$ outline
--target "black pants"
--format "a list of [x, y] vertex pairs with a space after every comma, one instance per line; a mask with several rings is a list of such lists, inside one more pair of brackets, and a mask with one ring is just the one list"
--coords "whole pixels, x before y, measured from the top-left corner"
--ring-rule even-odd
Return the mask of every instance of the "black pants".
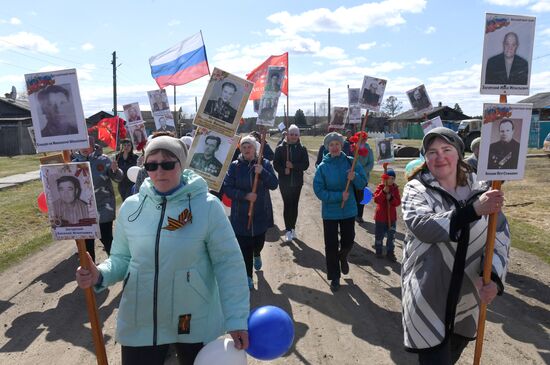
[[[169, 348], [169, 344], [164, 345], [136, 347], [122, 346], [121, 351], [122, 365], [163, 365], [165, 361]], [[179, 365], [193, 365], [195, 359], [198, 353], [203, 347], [203, 343], [176, 343], [175, 346]]]
[[[101, 235], [101, 241], [108, 255], [110, 254], [111, 246], [113, 238], [113, 233], [112, 229], [113, 223], [111, 220], [111, 222], [101, 223], [99, 224]], [[85, 241], [86, 245], [86, 249], [90, 254], [95, 263], [95, 239], [86, 239]]]
[[364, 210], [364, 205], [359, 203], [363, 200], [363, 191], [362, 189], [360, 190], [355, 190], [355, 196], [357, 204], [357, 212], [358, 210], [357, 217], [362, 219]]
[[[355, 219], [353, 217], [341, 220], [323, 220], [326, 262], [327, 268], [327, 276], [328, 280], [340, 279], [340, 270], [339, 257], [347, 257], [353, 246], [355, 234]], [[339, 237], [339, 228], [340, 230], [340, 240]]]
[[259, 235], [253, 236], [248, 236], [236, 235], [245, 263], [247, 275], [248, 277], [252, 278], [252, 274], [253, 256], [260, 256], [261, 250], [263, 249], [265, 241], [265, 232]]
[[450, 338], [444, 343], [438, 347], [431, 349], [425, 350], [419, 353], [419, 365], [448, 365], [455, 364], [459, 359], [463, 351], [470, 341], [461, 335], [451, 334]]
[[280, 189], [284, 205], [283, 214], [285, 225], [285, 229], [288, 231], [295, 229], [296, 222], [298, 214], [298, 208], [301, 190], [303, 186], [291, 187], [285, 187], [281, 186]]

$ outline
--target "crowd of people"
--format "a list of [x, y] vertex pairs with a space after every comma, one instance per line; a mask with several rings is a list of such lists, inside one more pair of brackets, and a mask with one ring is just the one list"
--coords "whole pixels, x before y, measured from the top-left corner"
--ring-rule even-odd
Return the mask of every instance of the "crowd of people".
[[[262, 251], [268, 230], [274, 226], [271, 192], [279, 188], [283, 203], [284, 241], [297, 239], [296, 227], [305, 172], [310, 167], [308, 151], [301, 143], [299, 127], [291, 125], [274, 150], [256, 133], [243, 136], [225, 175], [220, 193], [210, 194], [206, 181], [187, 166], [187, 153], [193, 137], [176, 138], [169, 132], [156, 134], [149, 139], [142, 156], [134, 155], [131, 142], [123, 140], [120, 151], [112, 161], [93, 148], [80, 152], [76, 159], [104, 164], [103, 175], [95, 177], [111, 195], [112, 201], [97, 198], [102, 238], [108, 258], [96, 267], [93, 246], [88, 246], [90, 269], [77, 268], [77, 281], [80, 287], [100, 291], [119, 281], [125, 282], [117, 322], [117, 340], [122, 346], [122, 363], [162, 364], [170, 345], [175, 347], [181, 364], [191, 364], [202, 346], [225, 332], [232, 336], [238, 349], [246, 349], [248, 345], [247, 320], [249, 309], [250, 291], [254, 289], [253, 270], [262, 270]], [[418, 353], [419, 364], [451, 364], [456, 362], [469, 341], [476, 336], [479, 303], [489, 303], [503, 291], [510, 243], [509, 227], [501, 210], [504, 198], [501, 190], [493, 190], [487, 183], [475, 181], [475, 156], [464, 161], [464, 145], [456, 132], [438, 126], [427, 133], [422, 142], [423, 163], [410, 174], [401, 196], [394, 169], [386, 169], [379, 184], [373, 184], [374, 218], [374, 249], [377, 257], [396, 262], [395, 237], [400, 206], [407, 233], [403, 245], [402, 270], [402, 293], [404, 344], [407, 349]], [[340, 290], [342, 275], [350, 275], [348, 256], [354, 245], [356, 223], [363, 223], [363, 194], [374, 166], [374, 155], [367, 141], [352, 143], [351, 135], [330, 132], [325, 136], [315, 164], [313, 190], [321, 204], [327, 279], [333, 292]], [[484, 285], [480, 277], [488, 226], [488, 215], [498, 212], [498, 218], [491, 283]], [[124, 202], [120, 208], [113, 239], [112, 231], [115, 209], [111, 179], [119, 183], [119, 192]], [[224, 195], [231, 200], [231, 212], [228, 220], [219, 199]], [[134, 186], [127, 179], [128, 168], [141, 166]], [[480, 142], [476, 139], [471, 146], [476, 152]], [[369, 151], [360, 155], [353, 152], [359, 148]]]

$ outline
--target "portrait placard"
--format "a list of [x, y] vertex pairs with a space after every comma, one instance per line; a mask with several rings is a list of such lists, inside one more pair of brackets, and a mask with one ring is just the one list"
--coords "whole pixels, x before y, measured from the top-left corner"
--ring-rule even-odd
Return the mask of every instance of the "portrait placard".
[[483, 124], [481, 130], [481, 140], [477, 173], [478, 180], [523, 180], [528, 145], [532, 108], [532, 104], [495, 104], [485, 103], [483, 109]]
[[93, 184], [89, 162], [69, 163], [41, 165], [40, 169], [48, 210], [48, 216], [54, 240], [81, 239], [91, 239], [100, 238], [100, 233]]
[[135, 148], [139, 151], [143, 150], [147, 141], [147, 135], [144, 123], [139, 121], [138, 123], [134, 122], [133, 124], [129, 124], [126, 128], [133, 144]]
[[143, 122], [143, 121], [138, 101], [130, 104], [123, 105], [123, 109], [126, 117], [126, 121], [131, 125], [132, 124]]
[[172, 113], [168, 110], [164, 110], [162, 111], [153, 113], [153, 118], [155, 123], [155, 127], [156, 131], [162, 131], [175, 132], [175, 125]]
[[421, 125], [424, 135], [425, 135], [431, 130], [437, 127], [443, 127], [443, 124], [441, 119], [438, 115], [436, 117], [427, 121], [421, 123]]
[[157, 113], [163, 113], [170, 110], [167, 96], [165, 88], [158, 90], [153, 90], [147, 92], [151, 108], [151, 111], [154, 116], [156, 112]]
[[357, 106], [350, 106], [349, 109], [349, 124], [360, 124], [361, 122], [361, 107], [356, 105]]
[[25, 78], [35, 136], [36, 153], [56, 151], [85, 148], [88, 146], [88, 135], [79, 90], [77, 77], [75, 69], [64, 70], [49, 72], [26, 74]]
[[333, 107], [331, 111], [331, 119], [329, 125], [329, 127], [336, 129], [343, 129], [347, 118], [347, 114], [348, 108], [346, 107]]
[[214, 68], [193, 124], [199, 126], [221, 133], [227, 136], [233, 136], [238, 128], [240, 119], [252, 90], [253, 83], [226, 72], [217, 68]]
[[285, 76], [285, 67], [281, 66], [269, 66], [268, 69], [266, 83], [264, 87], [264, 91], [263, 96], [267, 95], [271, 97], [275, 97], [275, 95], [279, 98], [281, 91], [281, 86]]
[[425, 88], [424, 84], [419, 86], [406, 92], [412, 107], [416, 114], [421, 114], [430, 112], [433, 108], [432, 104]]
[[360, 93], [361, 89], [359, 88], [348, 88], [348, 107], [360, 106], [359, 101], [360, 97]]
[[199, 128], [193, 140], [193, 142], [188, 154], [187, 165], [195, 172], [206, 180], [210, 189], [216, 191], [220, 190], [227, 171], [232, 161], [232, 158], [240, 138], [239, 136], [233, 136], [229, 137], [223, 134], [203, 128]]
[[386, 80], [376, 78], [368, 76], [364, 76], [363, 84], [360, 91], [360, 95], [359, 102], [362, 107], [371, 111], [379, 111], [382, 102], [385, 89], [387, 82]]
[[390, 162], [395, 161], [393, 148], [392, 144], [393, 138], [384, 138], [382, 139], [375, 139], [376, 147], [377, 163], [381, 164], [386, 162]]
[[262, 97], [260, 103], [258, 117], [256, 123], [258, 125], [270, 126], [274, 126], [275, 122], [280, 92], [270, 97], [269, 94], [271, 93], [265, 93]]
[[484, 41], [481, 77], [480, 93], [496, 95], [529, 95], [529, 91], [536, 17], [487, 13], [485, 18]]

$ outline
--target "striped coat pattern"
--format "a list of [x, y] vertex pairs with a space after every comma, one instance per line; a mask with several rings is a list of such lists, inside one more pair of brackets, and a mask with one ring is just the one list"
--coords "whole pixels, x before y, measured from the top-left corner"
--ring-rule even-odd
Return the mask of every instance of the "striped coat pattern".
[[[452, 333], [473, 339], [476, 335], [480, 300], [474, 284], [483, 271], [483, 258], [487, 236], [488, 216], [478, 217], [473, 209], [473, 203], [488, 187], [487, 183], [476, 182], [475, 174], [471, 173], [468, 178], [469, 195], [466, 201], [458, 201], [444, 190], [429, 172], [425, 171], [417, 174], [415, 178], [407, 183], [404, 189], [402, 205], [403, 218], [407, 228], [401, 273], [404, 338], [405, 347], [410, 351], [416, 352], [439, 345]], [[510, 242], [509, 226], [503, 214], [499, 213], [498, 217], [491, 279], [498, 285], [499, 295], [503, 293], [503, 284], [507, 270]]]

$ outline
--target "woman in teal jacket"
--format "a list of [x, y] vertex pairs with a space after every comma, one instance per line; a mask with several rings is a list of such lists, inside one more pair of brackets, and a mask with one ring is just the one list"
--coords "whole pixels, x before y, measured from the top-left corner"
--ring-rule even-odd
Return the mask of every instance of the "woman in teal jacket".
[[190, 170], [184, 170], [187, 151], [181, 140], [163, 135], [152, 140], [146, 148], [144, 168], [150, 173], [137, 194], [130, 197], [122, 204], [116, 224], [115, 235], [110, 257], [97, 267], [89, 259], [90, 269], [77, 268], [77, 283], [83, 288], [94, 286], [96, 292], [124, 279], [123, 291], [117, 321], [116, 339], [122, 346], [122, 364], [163, 364], [169, 345], [174, 343], [181, 364], [191, 364], [204, 344], [215, 339], [227, 331], [234, 338], [236, 348], [244, 349], [248, 347], [247, 321], [249, 310], [249, 294], [244, 262], [231, 226], [218, 199], [208, 193], [206, 182]]
[[[329, 152], [318, 167], [315, 174], [313, 184], [315, 194], [322, 201], [322, 212], [327, 270], [327, 276], [331, 283], [331, 290], [336, 291], [341, 286], [339, 281], [341, 273], [346, 274], [350, 271], [347, 260], [347, 256], [351, 250], [355, 235], [355, 218], [357, 214], [357, 207], [354, 193], [354, 189], [365, 186], [366, 182], [365, 172], [360, 164], [356, 164], [353, 172], [351, 169], [353, 159], [341, 151], [344, 141], [343, 136], [333, 131], [324, 137], [324, 146]], [[345, 189], [348, 178], [353, 181], [346, 193]], [[338, 232], [340, 228], [341, 240], [338, 239]], [[345, 202], [344, 207], [340, 208], [343, 200]]]

